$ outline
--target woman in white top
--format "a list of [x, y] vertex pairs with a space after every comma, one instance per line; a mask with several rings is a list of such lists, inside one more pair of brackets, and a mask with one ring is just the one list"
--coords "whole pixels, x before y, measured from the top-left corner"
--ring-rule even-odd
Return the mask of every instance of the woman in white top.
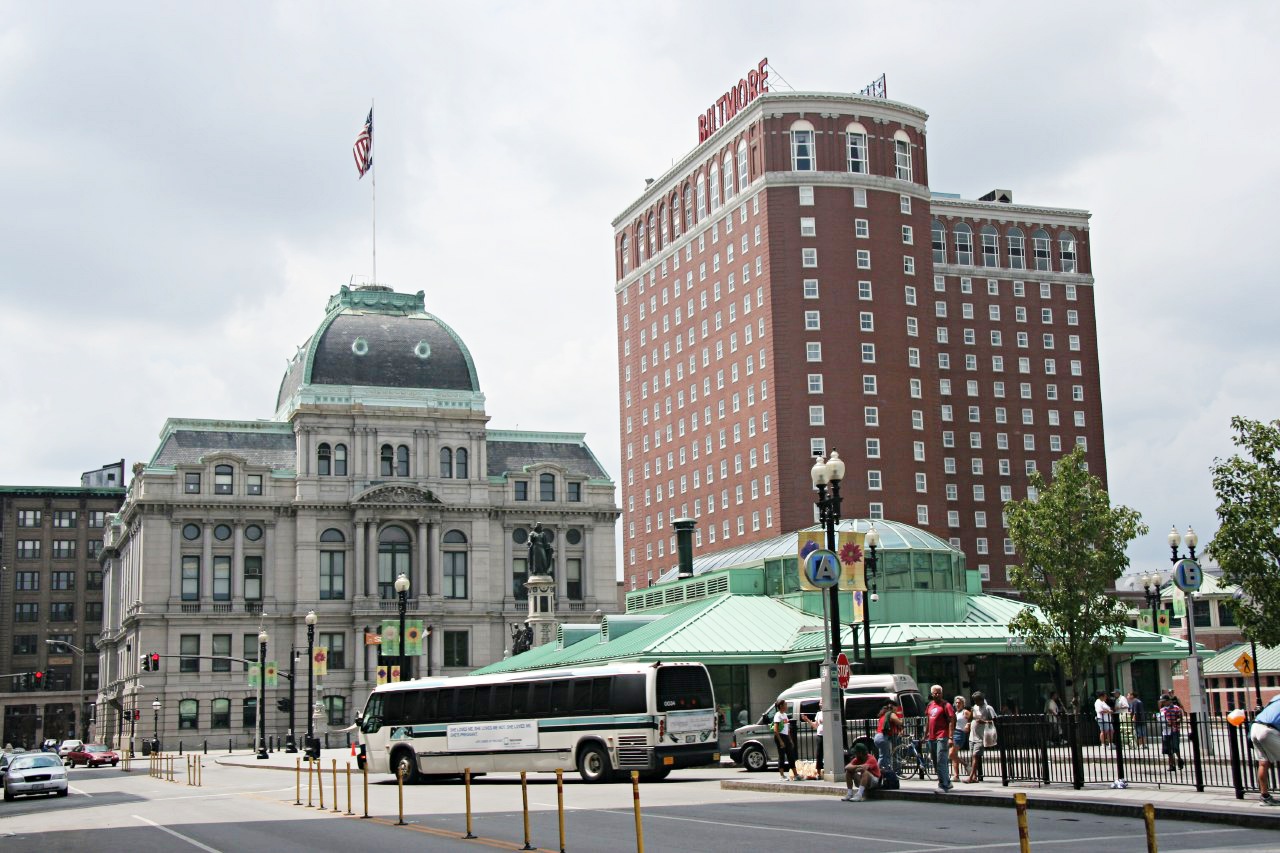
[[954, 706], [956, 714], [956, 723], [952, 742], [949, 749], [949, 754], [952, 767], [952, 778], [957, 778], [961, 776], [963, 771], [967, 772], [965, 757], [962, 753], [968, 748], [970, 726], [972, 719], [972, 712], [966, 705], [966, 700], [961, 696], [956, 696], [954, 700]]

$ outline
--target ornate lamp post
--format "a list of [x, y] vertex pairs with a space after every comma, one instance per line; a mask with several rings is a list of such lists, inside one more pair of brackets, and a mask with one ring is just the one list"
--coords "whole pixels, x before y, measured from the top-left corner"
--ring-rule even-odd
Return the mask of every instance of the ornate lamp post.
[[[1187, 600], [1186, 616], [1188, 644], [1187, 672], [1190, 698], [1191, 712], [1201, 715], [1206, 711], [1205, 707], [1199, 657], [1196, 651], [1195, 634], [1194, 591], [1185, 592]], [[1188, 557], [1191, 561], [1196, 562], [1196, 547], [1198, 543], [1198, 536], [1189, 525], [1184, 535], [1180, 536], [1174, 526], [1167, 537], [1171, 552], [1170, 560], [1175, 566], [1183, 559], [1179, 552], [1179, 543], [1186, 545]]]
[[1166, 580], [1162, 572], [1158, 570], [1150, 573], [1144, 573], [1140, 579], [1142, 583], [1146, 602], [1151, 611], [1152, 629], [1155, 633], [1159, 633], [1159, 624], [1158, 619], [1161, 600], [1161, 591]]
[[269, 637], [265, 629], [261, 629], [258, 635], [259, 651], [258, 661], [259, 665], [259, 679], [257, 703], [257, 714], [258, 746], [257, 759], [262, 760], [268, 759], [265, 729], [265, 690], [267, 645]]
[[[845, 739], [842, 692], [835, 678], [836, 660], [841, 651], [839, 605], [839, 583], [830, 587], [827, 614], [830, 625], [828, 651], [823, 667], [823, 691], [822, 708], [824, 715], [824, 728], [827, 733], [823, 740], [826, 750], [824, 771], [832, 772], [832, 778], [837, 780], [844, 765]], [[845, 467], [837, 452], [833, 450], [828, 461], [818, 454], [811, 470], [811, 480], [819, 495], [815, 503], [819, 511], [819, 518], [825, 529], [827, 551], [838, 552], [835, 528], [840, 516], [841, 500], [839, 486], [844, 477]]]
[[154, 736], [152, 752], [158, 752], [160, 747], [159, 728], [159, 715], [162, 705], [161, 700], [157, 699], [152, 701], [153, 715]]
[[[313, 703], [314, 667], [314, 638], [317, 616], [314, 611], [309, 611], [305, 618], [307, 629], [307, 652], [308, 658], [307, 673], [308, 677], [307, 692], [307, 708], [311, 709]], [[314, 734], [313, 719], [309, 709], [307, 720], [307, 732], [305, 749], [311, 750]]]
[[394, 581], [394, 586], [398, 599], [399, 625], [399, 654], [400, 682], [406, 681], [407, 670], [406, 643], [405, 644], [406, 624], [407, 596], [410, 585], [409, 577], [402, 573]]
[[877, 556], [877, 550], [880, 544], [880, 536], [874, 524], [871, 524], [865, 536], [864, 541], [867, 551], [864, 557], [864, 566], [866, 575], [867, 595], [864, 599], [863, 616], [863, 625], [865, 656], [866, 665], [869, 671], [871, 657], [871, 629], [870, 604], [879, 600], [876, 590], [876, 576], [878, 567]]

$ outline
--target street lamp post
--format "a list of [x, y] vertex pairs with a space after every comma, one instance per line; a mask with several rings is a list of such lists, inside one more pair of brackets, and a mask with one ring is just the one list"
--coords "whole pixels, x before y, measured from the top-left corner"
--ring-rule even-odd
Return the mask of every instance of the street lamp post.
[[[87, 741], [89, 737], [87, 721], [88, 716], [85, 711], [84, 666], [85, 653], [83, 649], [63, 640], [57, 640], [45, 639], [46, 645], [64, 647], [79, 657], [81, 661], [79, 700], [76, 717], [76, 724], [81, 734], [82, 739]], [[72, 672], [74, 678], [74, 668]]]
[[[835, 662], [841, 651], [839, 605], [839, 583], [830, 587], [827, 617], [830, 621], [828, 649], [822, 668], [823, 678], [822, 708], [824, 715], [825, 770], [837, 781], [844, 766], [845, 739], [842, 692], [835, 677]], [[837, 553], [836, 526], [839, 519], [841, 506], [840, 487], [846, 467], [834, 449], [827, 462], [819, 453], [811, 470], [811, 480], [818, 493], [816, 504], [819, 511], [819, 519], [825, 528], [827, 550]]]
[[291, 644], [289, 680], [289, 720], [288, 733], [286, 739], [286, 753], [297, 753], [295, 720], [296, 686], [296, 659], [297, 651], [295, 646]]
[[159, 716], [162, 704], [158, 698], [152, 701], [154, 733], [152, 752], [158, 752], [160, 747], [159, 728]]
[[394, 586], [398, 599], [399, 625], [399, 656], [400, 682], [407, 680], [406, 633], [406, 622], [407, 596], [410, 585], [409, 577], [402, 573], [394, 581]]
[[1159, 611], [1161, 600], [1161, 591], [1166, 579], [1161, 571], [1156, 571], [1149, 573], [1144, 573], [1140, 579], [1143, 584], [1145, 600], [1151, 611], [1152, 631], [1159, 634]]
[[307, 669], [308, 680], [307, 687], [307, 706], [308, 710], [307, 725], [307, 735], [304, 749], [310, 750], [314, 736], [313, 718], [310, 710], [313, 702], [314, 676], [314, 638], [317, 616], [314, 611], [309, 611], [305, 618], [307, 629], [307, 654], [308, 658]]
[[870, 604], [879, 600], [876, 590], [876, 576], [878, 567], [877, 550], [880, 544], [880, 537], [875, 525], [871, 524], [864, 540], [867, 550], [864, 559], [867, 591], [864, 598], [863, 615], [863, 628], [865, 648], [865, 660], [869, 671], [871, 656], [871, 629]]
[[265, 629], [261, 629], [258, 635], [259, 651], [259, 679], [257, 703], [258, 752], [256, 757], [260, 760], [268, 760], [268, 755], [266, 745], [265, 722], [265, 690], [267, 645], [269, 637]]
[[[1199, 657], [1197, 653], [1195, 639], [1194, 591], [1186, 591], [1187, 604], [1185, 617], [1188, 631], [1188, 654], [1187, 669], [1191, 712], [1202, 715], [1206, 711], [1204, 700]], [[1174, 526], [1167, 537], [1171, 552], [1170, 562], [1176, 565], [1182, 558], [1179, 552], [1179, 542], [1186, 546], [1189, 560], [1196, 562], [1196, 547], [1198, 543], [1198, 536], [1189, 525], [1184, 535], [1180, 536]]]

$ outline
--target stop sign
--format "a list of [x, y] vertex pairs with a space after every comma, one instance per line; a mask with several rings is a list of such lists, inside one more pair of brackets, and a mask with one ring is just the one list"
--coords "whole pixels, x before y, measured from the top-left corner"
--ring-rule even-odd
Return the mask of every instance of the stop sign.
[[847, 656], [842, 652], [838, 654], [836, 661], [837, 677], [840, 688], [843, 689], [847, 688], [849, 682], [851, 671], [850, 665]]

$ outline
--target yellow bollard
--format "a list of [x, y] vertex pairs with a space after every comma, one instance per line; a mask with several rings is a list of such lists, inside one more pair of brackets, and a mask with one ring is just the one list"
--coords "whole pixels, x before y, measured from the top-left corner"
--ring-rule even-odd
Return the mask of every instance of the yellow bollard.
[[186, 757], [187, 785], [192, 787], [194, 784], [194, 773], [192, 765], [192, 756], [188, 755]]
[[523, 811], [524, 845], [520, 850], [532, 850], [536, 849], [531, 844], [530, 821], [528, 803], [527, 780], [527, 775], [526, 771], [521, 771], [521, 780]]
[[300, 798], [301, 774], [301, 758], [297, 758], [295, 761], [295, 783], [296, 790], [295, 803], [296, 807], [302, 805]]
[[353, 810], [352, 797], [351, 764], [347, 761], [346, 768], [346, 783], [348, 807], [346, 813], [349, 816], [354, 814]]
[[464, 838], [468, 839], [472, 839], [476, 838], [472, 831], [471, 789], [471, 771], [469, 767], [464, 772], [465, 797], [466, 811], [466, 833]]
[[565, 829], [564, 806], [563, 773], [563, 769], [557, 768], [556, 772], [557, 788], [558, 813], [559, 831], [560, 853], [565, 853]]
[[308, 756], [307, 760], [308, 772], [308, 798], [307, 807], [313, 807], [313, 770], [312, 761]]
[[368, 773], [368, 762], [366, 757], [366, 761], [362, 769], [363, 778], [364, 812], [361, 819], [368, 819], [371, 817], [369, 813]]
[[201, 757], [197, 757], [196, 761], [197, 765], [197, 785], [201, 787], [203, 786], [203, 761]]
[[638, 771], [632, 771], [633, 799], [636, 832], [637, 848], [638, 853], [643, 853], [644, 849], [643, 835], [640, 806], [639, 779], [639, 775]]
[[325, 807], [323, 798], [324, 790], [322, 774], [322, 766], [321, 762], [318, 758], [315, 762], [318, 799], [318, 808], [323, 811]]
[[397, 767], [397, 773], [398, 795], [398, 820], [396, 825], [401, 826], [406, 825], [404, 818], [404, 799], [403, 795], [404, 785], [404, 777], [403, 768]]
[[1027, 821], [1027, 799], [1025, 793], [1015, 793], [1014, 798], [1018, 828], [1020, 849], [1020, 853], [1030, 853], [1030, 848], [1029, 833]]
[[332, 760], [332, 771], [333, 801], [332, 812], [340, 812], [338, 797], [338, 778], [336, 757]]
[[176, 783], [176, 756], [170, 756], [169, 763], [169, 782]]
[[1155, 813], [1153, 804], [1148, 803], [1143, 805], [1143, 811], [1146, 830], [1147, 844], [1148, 853], [1158, 853], [1158, 848], [1155, 827]]

